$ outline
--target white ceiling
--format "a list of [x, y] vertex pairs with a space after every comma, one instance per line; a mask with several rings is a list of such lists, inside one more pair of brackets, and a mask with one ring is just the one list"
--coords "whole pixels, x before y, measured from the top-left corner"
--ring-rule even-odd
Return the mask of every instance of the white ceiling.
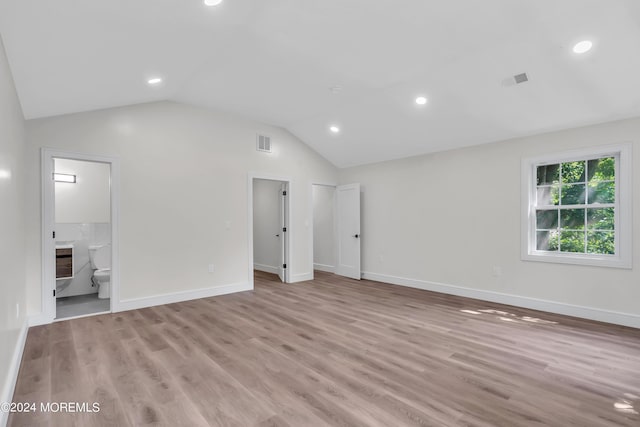
[[[34, 118], [165, 99], [230, 111], [286, 128], [336, 165], [344, 167], [489, 142], [546, 131], [640, 115], [640, 7], [637, 0], [441, 0], [225, 0], [220, 7], [208, 8], [199, 0], [0, 0], [0, 28], [26, 118]], [[572, 52], [574, 43], [591, 38], [595, 48], [580, 57]], [[521, 85], [508, 84], [506, 78], [527, 71], [530, 81]], [[146, 79], [157, 74], [165, 78], [163, 87], [147, 87]], [[420, 108], [413, 101], [418, 94], [426, 94], [430, 103]], [[339, 124], [341, 133], [333, 136], [328, 130], [329, 124]], [[336, 84], [344, 88], [338, 95], [328, 89]]]

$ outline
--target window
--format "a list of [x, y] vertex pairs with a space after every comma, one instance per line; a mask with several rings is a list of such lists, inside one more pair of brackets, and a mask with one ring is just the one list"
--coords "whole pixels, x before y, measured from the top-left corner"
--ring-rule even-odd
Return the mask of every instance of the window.
[[526, 260], [631, 268], [631, 188], [630, 173], [631, 149], [630, 145], [599, 148], [523, 160], [523, 237], [522, 257]]

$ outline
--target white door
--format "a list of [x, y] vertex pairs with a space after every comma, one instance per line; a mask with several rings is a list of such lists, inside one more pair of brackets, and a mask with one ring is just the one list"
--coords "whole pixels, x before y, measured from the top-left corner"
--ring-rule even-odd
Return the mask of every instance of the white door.
[[360, 184], [351, 184], [336, 187], [337, 237], [337, 257], [336, 274], [360, 280], [361, 276], [360, 239]]
[[287, 208], [288, 201], [287, 192], [287, 184], [283, 183], [279, 191], [279, 229], [277, 235], [279, 239], [279, 256], [278, 275], [281, 281], [286, 283], [287, 279], [287, 267], [286, 263], [287, 257], [287, 233], [288, 231], [287, 226], [288, 222], [287, 213], [288, 209]]

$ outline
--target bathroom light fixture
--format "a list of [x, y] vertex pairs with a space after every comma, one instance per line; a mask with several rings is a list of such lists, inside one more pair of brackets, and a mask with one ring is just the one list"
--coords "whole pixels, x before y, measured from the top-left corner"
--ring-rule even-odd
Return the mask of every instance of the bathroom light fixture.
[[592, 48], [593, 44], [590, 40], [585, 40], [578, 42], [573, 48], [573, 52], [577, 54], [582, 54], [587, 52]]
[[427, 98], [423, 96], [419, 96], [415, 99], [415, 103], [419, 105], [425, 105], [427, 102]]
[[329, 129], [332, 133], [336, 134], [340, 132], [340, 128], [337, 126], [333, 125], [329, 127]]
[[153, 77], [155, 78], [150, 78], [147, 82], [149, 85], [154, 86], [159, 84], [163, 82], [162, 78], [158, 77]]
[[74, 183], [76, 183], [76, 175], [68, 174], [53, 173], [54, 180], [55, 182]]
[[204, 0], [204, 4], [207, 6], [216, 6], [222, 3], [222, 0]]

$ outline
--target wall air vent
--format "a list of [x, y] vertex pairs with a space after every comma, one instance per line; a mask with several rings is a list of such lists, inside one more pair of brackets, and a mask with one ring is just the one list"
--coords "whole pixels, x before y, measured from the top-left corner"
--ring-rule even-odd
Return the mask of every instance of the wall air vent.
[[520, 73], [522, 74], [515, 75], [514, 78], [516, 84], [519, 84], [527, 82], [529, 80], [527, 74], [525, 73]]
[[269, 136], [268, 136], [257, 134], [256, 141], [256, 147], [257, 151], [270, 153], [272, 152], [271, 145], [271, 140]]

